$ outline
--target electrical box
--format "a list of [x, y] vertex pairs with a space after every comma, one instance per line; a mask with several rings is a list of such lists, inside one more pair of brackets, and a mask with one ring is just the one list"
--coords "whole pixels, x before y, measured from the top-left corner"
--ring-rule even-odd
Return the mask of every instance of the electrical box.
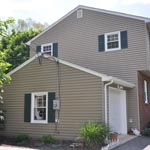
[[53, 100], [53, 109], [55, 110], [59, 110], [60, 108], [60, 101], [58, 100]]

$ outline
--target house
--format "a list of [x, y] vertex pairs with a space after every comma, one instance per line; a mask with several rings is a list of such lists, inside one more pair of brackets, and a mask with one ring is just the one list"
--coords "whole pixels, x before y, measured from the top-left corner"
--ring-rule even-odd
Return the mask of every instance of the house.
[[150, 42], [150, 18], [136, 16], [115, 12], [94, 8], [83, 6], [78, 6], [59, 20], [53, 24], [44, 31], [26, 43], [30, 46], [30, 59], [9, 73], [12, 77], [12, 81], [10, 85], [6, 85], [4, 89], [5, 91], [4, 95], [5, 103], [4, 107], [6, 110], [6, 123], [5, 128], [0, 134], [5, 135], [15, 135], [19, 133], [26, 133], [30, 134], [34, 137], [39, 137], [45, 134], [52, 134], [60, 138], [73, 139], [79, 135], [81, 126], [86, 122], [90, 120], [95, 121], [104, 122], [109, 126], [111, 130], [123, 134], [127, 134], [128, 129], [135, 128], [142, 130], [146, 125], [150, 119]]

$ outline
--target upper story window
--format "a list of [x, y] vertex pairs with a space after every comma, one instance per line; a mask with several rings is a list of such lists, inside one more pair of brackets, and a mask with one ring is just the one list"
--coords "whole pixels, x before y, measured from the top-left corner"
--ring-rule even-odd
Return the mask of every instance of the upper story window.
[[47, 43], [45, 44], [41, 44], [43, 45], [36, 46], [36, 52], [37, 54], [41, 53], [45, 53], [55, 57], [58, 57], [58, 43]]
[[120, 32], [113, 32], [111, 33], [106, 33], [105, 36], [105, 43], [106, 51], [117, 50], [121, 49], [120, 48]]
[[98, 47], [99, 52], [108, 51], [120, 50], [123, 49], [128, 48], [128, 38], [127, 31], [115, 31], [117, 32], [112, 32], [103, 34], [98, 36]]
[[37, 93], [32, 93], [32, 97], [31, 112], [31, 122], [34, 123], [47, 123], [48, 115], [48, 93], [46, 92], [41, 92]]
[[53, 44], [52, 43], [48, 43], [46, 44], [42, 44], [41, 47], [41, 52], [44, 53], [50, 53], [51, 56], [53, 56]]

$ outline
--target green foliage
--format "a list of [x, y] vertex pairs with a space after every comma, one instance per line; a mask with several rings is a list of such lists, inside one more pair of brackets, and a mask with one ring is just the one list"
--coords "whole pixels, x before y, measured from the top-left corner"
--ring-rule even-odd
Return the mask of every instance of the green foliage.
[[19, 133], [16, 137], [17, 141], [19, 142], [26, 141], [32, 138], [27, 134], [23, 133], [20, 134]]
[[9, 18], [5, 20], [1, 20], [0, 18], [0, 36], [6, 36], [6, 35], [8, 32], [9, 25], [15, 22], [15, 20], [13, 18], [9, 17]]
[[12, 30], [12, 33], [4, 37], [2, 37], [0, 44], [0, 51], [2, 51], [6, 53], [6, 61], [13, 65], [9, 68], [8, 72], [15, 68], [24, 62], [29, 58], [29, 48], [25, 43], [31, 39], [39, 33], [42, 31], [38, 30], [35, 30], [32, 29], [28, 30], [24, 30], [18, 31]]
[[150, 128], [150, 120], [147, 124], [147, 128]]
[[[5, 72], [8, 70], [11, 65], [7, 62], [6, 61], [6, 54], [4, 52], [0, 52], [0, 89], [1, 89], [4, 83], [9, 83], [11, 79], [10, 76], [8, 76]], [[2, 92], [1, 90], [0, 92]]]
[[150, 136], [150, 128], [146, 128], [140, 133], [144, 136]]
[[56, 142], [56, 138], [54, 136], [50, 135], [44, 135], [41, 137], [41, 141], [45, 143], [55, 143]]
[[[0, 105], [4, 103], [3, 100], [3, 96], [2, 98], [1, 94], [3, 91], [3, 84], [8, 83], [9, 83], [11, 79], [9, 75], [6, 74], [6, 72], [9, 68], [11, 65], [7, 62], [6, 57], [6, 53], [1, 51], [0, 52]], [[7, 35], [8, 31], [7, 31], [10, 24], [14, 22], [14, 19], [13, 18], [9, 18], [6, 20], [1, 20], [0, 18], [0, 39], [5, 36]], [[4, 125], [4, 112], [0, 107], [0, 128], [3, 123]]]
[[104, 141], [108, 135], [109, 131], [107, 127], [104, 124], [95, 122], [89, 122], [85, 124], [81, 129], [81, 135], [83, 139], [87, 145], [92, 145], [103, 144], [104, 142]]

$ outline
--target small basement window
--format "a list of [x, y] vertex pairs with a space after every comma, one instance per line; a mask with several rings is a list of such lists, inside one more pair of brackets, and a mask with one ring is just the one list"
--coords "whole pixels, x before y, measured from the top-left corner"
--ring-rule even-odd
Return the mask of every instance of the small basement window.
[[120, 44], [121, 46], [120, 42], [121, 44], [120, 39], [120, 31], [118, 31], [116, 32], [106, 33], [105, 36], [105, 49], [106, 47], [105, 51], [120, 50], [121, 48]]
[[52, 57], [53, 55], [53, 43], [49, 43], [41, 45], [41, 52], [44, 53], [49, 53]]
[[47, 123], [48, 121], [48, 93], [46, 92], [41, 92], [37, 93], [32, 93], [32, 97], [31, 110], [31, 122], [34, 123]]

